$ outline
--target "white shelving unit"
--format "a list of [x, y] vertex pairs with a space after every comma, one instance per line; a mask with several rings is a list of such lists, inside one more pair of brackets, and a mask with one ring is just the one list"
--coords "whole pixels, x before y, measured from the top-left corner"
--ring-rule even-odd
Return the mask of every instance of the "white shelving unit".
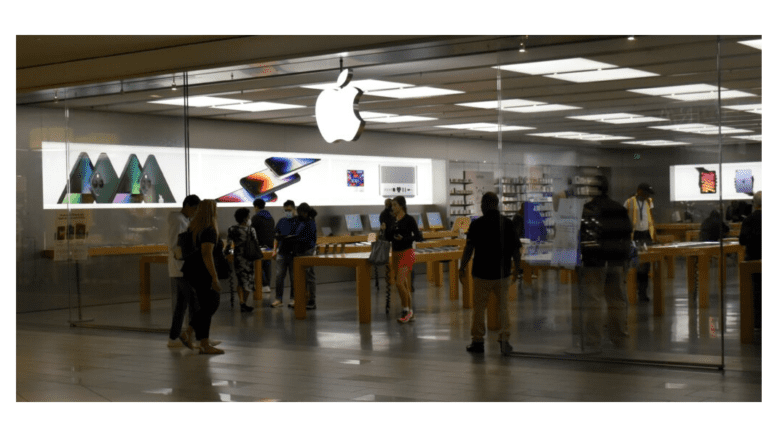
[[474, 214], [474, 205], [471, 200], [471, 196], [475, 193], [467, 189], [467, 185], [471, 184], [473, 180], [458, 178], [451, 178], [449, 181], [449, 216], [468, 216]]

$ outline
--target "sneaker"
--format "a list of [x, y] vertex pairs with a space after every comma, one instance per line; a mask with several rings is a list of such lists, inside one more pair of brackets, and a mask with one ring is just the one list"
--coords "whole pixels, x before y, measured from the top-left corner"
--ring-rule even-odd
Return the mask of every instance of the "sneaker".
[[209, 338], [209, 343], [211, 346], [215, 346], [220, 344], [223, 342], [219, 340], [210, 340]]
[[313, 301], [312, 303], [309, 303], [306, 305], [306, 309], [311, 310], [312, 310], [316, 309], [316, 305]]
[[169, 339], [167, 345], [168, 348], [177, 348], [182, 346], [182, 344], [178, 339], [172, 340], [174, 339]]
[[273, 303], [272, 301], [271, 307], [274, 308], [280, 307], [282, 306], [282, 302], [281, 301], [276, 299]]
[[401, 317], [396, 320], [400, 323], [407, 323], [414, 320], [414, 315], [412, 310], [405, 312], [403, 310], [402, 317]]
[[500, 351], [502, 355], [508, 355], [513, 351], [513, 347], [511, 346], [507, 340], [503, 341], [499, 341], [500, 347]]
[[262, 288], [262, 292], [265, 293], [270, 293], [271, 291], [270, 287], [269, 286], [265, 286]]
[[182, 332], [179, 338], [180, 342], [185, 346], [190, 349], [193, 349], [193, 344], [192, 346], [191, 340], [186, 332]]
[[290, 301], [288, 305], [289, 308], [294, 308], [295, 301], [293, 299], [291, 300]]
[[466, 347], [466, 351], [472, 353], [484, 353], [484, 343], [482, 342], [477, 342], [473, 341], [471, 344]]

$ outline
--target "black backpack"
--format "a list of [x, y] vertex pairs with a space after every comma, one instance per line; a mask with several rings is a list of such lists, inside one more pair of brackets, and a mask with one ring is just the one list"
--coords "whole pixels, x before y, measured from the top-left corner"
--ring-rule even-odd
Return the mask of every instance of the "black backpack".
[[581, 250], [584, 264], [599, 261], [625, 261], [630, 258], [631, 248], [631, 237], [632, 225], [626, 208], [620, 204], [604, 196], [599, 196], [584, 205], [580, 234]]

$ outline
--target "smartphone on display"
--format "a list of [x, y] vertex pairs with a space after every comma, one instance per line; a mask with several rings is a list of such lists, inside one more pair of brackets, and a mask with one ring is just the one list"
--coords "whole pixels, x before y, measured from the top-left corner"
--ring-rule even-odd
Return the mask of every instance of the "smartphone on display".
[[294, 158], [271, 157], [265, 160], [265, 162], [269, 169], [277, 176], [283, 176], [295, 171], [312, 165], [320, 161], [320, 159], [308, 158]]
[[700, 193], [705, 194], [712, 194], [717, 192], [717, 176], [715, 171], [711, 170], [707, 170], [701, 167], [697, 167], [697, 171], [699, 172], [699, 182]]
[[91, 179], [94, 169], [92, 162], [87, 153], [81, 152], [77, 158], [69, 176], [71, 193], [67, 193], [68, 188], [66, 185], [62, 193], [57, 202], [58, 204], [67, 203], [73, 204], [76, 203], [93, 203], [91, 191]]
[[175, 200], [163, 174], [158, 164], [154, 155], [149, 155], [142, 167], [140, 182], [140, 191], [143, 197], [144, 203], [175, 203]]
[[298, 182], [301, 180], [299, 174], [295, 174], [281, 178], [276, 177], [265, 169], [265, 170], [258, 172], [243, 178], [240, 181], [241, 186], [247, 190], [251, 194], [256, 197], [269, 194]]
[[743, 170], [735, 170], [735, 187], [737, 193], [753, 193], [754, 178], [751, 169], [745, 169]]
[[[252, 202], [257, 198], [252, 195], [246, 189], [242, 188], [233, 192], [219, 197], [215, 199], [217, 202], [232, 203], [239, 203]], [[276, 202], [279, 199], [275, 193], [271, 193], [266, 195], [260, 196], [261, 199], [268, 203]]]
[[90, 180], [92, 193], [97, 203], [111, 203], [118, 187], [118, 177], [107, 154], [101, 152], [94, 166], [94, 170]]
[[131, 154], [128, 159], [120, 176], [117, 188], [116, 193], [112, 201], [114, 203], [140, 203], [143, 199], [140, 187], [140, 183], [142, 172], [142, 168], [140, 162], [135, 154]]

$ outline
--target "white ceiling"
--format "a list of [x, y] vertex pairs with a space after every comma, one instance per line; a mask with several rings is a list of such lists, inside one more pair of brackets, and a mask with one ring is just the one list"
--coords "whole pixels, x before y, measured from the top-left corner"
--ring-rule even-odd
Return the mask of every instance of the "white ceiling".
[[[719, 136], [657, 128], [668, 125], [697, 123], [723, 126], [752, 132], [722, 135], [723, 144], [762, 141], [733, 138], [737, 135], [761, 135], [761, 114], [729, 109], [717, 110], [717, 92], [707, 101], [686, 101], [638, 93], [627, 90], [696, 84], [706, 84], [753, 95], [722, 100], [722, 106], [762, 103], [761, 50], [738, 42], [760, 38], [760, 36], [725, 36], [718, 42], [715, 36], [638, 36], [632, 41], [623, 36], [539, 36], [517, 37], [484, 36], [480, 37], [447, 37], [434, 41], [368, 49], [344, 54], [334, 53], [189, 72], [189, 97], [204, 95], [302, 106], [298, 108], [258, 112], [226, 110], [217, 107], [189, 108], [189, 117], [263, 123], [315, 126], [315, 101], [321, 91], [301, 86], [337, 80], [341, 57], [344, 66], [354, 70], [353, 81], [373, 79], [455, 90], [461, 93], [429, 98], [397, 99], [364, 94], [359, 103], [359, 111], [434, 118], [435, 120], [396, 123], [367, 122], [363, 136], [375, 131], [497, 140], [500, 133], [442, 128], [438, 126], [468, 123], [503, 123], [503, 142], [590, 147], [644, 147], [623, 142], [658, 140], [686, 142], [692, 145], [718, 145]], [[122, 81], [17, 94], [17, 104], [127, 113], [182, 116], [181, 107], [148, 103], [153, 100], [183, 96], [182, 73]], [[573, 58], [581, 58], [652, 73], [651, 77], [581, 83], [493, 68], [497, 66]], [[571, 110], [527, 113], [461, 106], [465, 103], [497, 100], [501, 93], [501, 100], [520, 99], [578, 107]], [[624, 113], [664, 119], [631, 124], [617, 124], [569, 118], [607, 113]], [[630, 139], [590, 140], [544, 136], [557, 132], [577, 132], [625, 137]], [[508, 130], [510, 126], [532, 127], [525, 130]], [[527, 52], [518, 51], [523, 42]], [[178, 88], [172, 91], [173, 78]]]

